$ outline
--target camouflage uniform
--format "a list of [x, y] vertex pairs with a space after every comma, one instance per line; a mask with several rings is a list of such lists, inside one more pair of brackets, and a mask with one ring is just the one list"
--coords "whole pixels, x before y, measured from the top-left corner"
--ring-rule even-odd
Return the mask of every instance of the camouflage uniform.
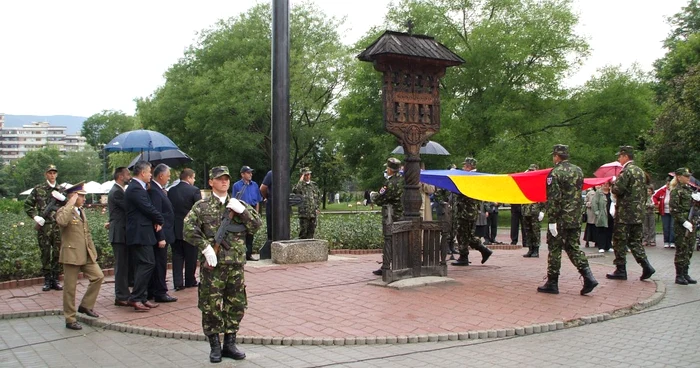
[[482, 247], [481, 242], [475, 234], [476, 224], [479, 214], [481, 202], [472, 198], [460, 194], [456, 194], [454, 213], [456, 219], [457, 227], [456, 233], [459, 251], [460, 256], [468, 257], [469, 253], [469, 247], [476, 249]]
[[[56, 222], [55, 217], [56, 212], [63, 204], [52, 197], [52, 191], [57, 191], [64, 195], [64, 191], [57, 184], [55, 188], [50, 186], [47, 181], [34, 187], [30, 194], [24, 202], [24, 208], [27, 215], [32, 219], [36, 216], [40, 216], [44, 218], [45, 222], [43, 226], [36, 225], [39, 246], [41, 254], [42, 273], [46, 279], [53, 280], [57, 280], [60, 273], [59, 254], [61, 246], [61, 237], [59, 227]], [[53, 207], [46, 214], [47, 206]]]
[[526, 204], [522, 205], [523, 227], [525, 228], [525, 233], [526, 239], [524, 239], [524, 245], [537, 249], [540, 245], [541, 231], [541, 223], [538, 218], [540, 212], [544, 212], [545, 208], [545, 202], [537, 202], [539, 203]]
[[644, 263], [647, 259], [642, 243], [643, 233], [643, 222], [645, 214], [645, 204], [648, 197], [644, 171], [632, 161], [627, 161], [611, 189], [612, 192], [617, 198], [614, 222], [613, 237], [613, 247], [615, 254], [614, 265], [626, 265], [627, 247], [631, 250], [632, 255], [639, 264]]
[[403, 177], [397, 173], [390, 177], [385, 181], [384, 185], [373, 199], [374, 203], [381, 206], [387, 205], [391, 205], [393, 210], [392, 219], [395, 222], [400, 220], [403, 215], [402, 199], [404, 187], [404, 182]]
[[317, 212], [320, 205], [321, 195], [317, 184], [313, 181], [306, 182], [301, 180], [293, 187], [293, 193], [300, 196], [302, 198], [302, 202], [298, 205], [299, 229], [299, 239], [313, 239], [317, 222]]
[[569, 258], [579, 272], [589, 267], [587, 258], [581, 249], [579, 241], [581, 228], [580, 221], [582, 216], [583, 202], [581, 195], [583, 183], [583, 174], [581, 169], [567, 160], [563, 160], [555, 165], [547, 178], [547, 216], [550, 224], [556, 223], [558, 234], [555, 238], [548, 230], [547, 237], [547, 242], [549, 250], [547, 275], [556, 277], [560, 274], [562, 249], [566, 252]]
[[[246, 262], [245, 232], [226, 233], [226, 238], [231, 247], [228, 251], [221, 247], [217, 251], [217, 266], [213, 268], [200, 266], [200, 278], [198, 306], [202, 313], [202, 325], [205, 336], [221, 333], [230, 334], [237, 334], [247, 303], [243, 267]], [[212, 195], [208, 198], [196, 202], [184, 220], [184, 240], [198, 248], [200, 253], [209, 245], [216, 249], [214, 238], [222, 219], [226, 212], [225, 204], [231, 199], [228, 194], [223, 204], [216, 196]], [[249, 205], [242, 202], [250, 216], [249, 221], [244, 221], [240, 215], [236, 214], [231, 221], [232, 224], [244, 224], [248, 233], [255, 233], [261, 225], [261, 220], [257, 212]], [[205, 257], [200, 254], [200, 265], [205, 265]]]
[[689, 216], [693, 201], [691, 197], [692, 191], [689, 185], [679, 183], [671, 192], [671, 197], [669, 205], [674, 222], [675, 252], [674, 264], [678, 267], [685, 269], [683, 273], [687, 272], [693, 252], [694, 236], [693, 232], [688, 231], [683, 225], [684, 221], [689, 221]]
[[[438, 188], [434, 195], [434, 200], [437, 204], [439, 209], [438, 213], [440, 221], [448, 221], [450, 226], [447, 236], [447, 244], [451, 253], [456, 253], [454, 249], [455, 225], [455, 215], [454, 217], [455, 199], [456, 195], [445, 189]], [[443, 211], [441, 207], [448, 204], [450, 210]]]

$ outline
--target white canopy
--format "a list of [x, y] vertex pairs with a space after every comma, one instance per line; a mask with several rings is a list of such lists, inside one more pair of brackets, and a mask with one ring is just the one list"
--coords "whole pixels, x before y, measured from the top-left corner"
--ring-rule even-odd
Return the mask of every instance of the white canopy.
[[[29, 195], [33, 190], [33, 188], [30, 188], [20, 193], [19, 195]], [[72, 185], [72, 184], [63, 182], [65, 183], [60, 184], [59, 186], [64, 189]]]
[[101, 194], [106, 193], [108, 192], [102, 191], [101, 184], [97, 182], [93, 181], [89, 181], [91, 182], [88, 182], [83, 185], [83, 189], [89, 194]]
[[115, 183], [114, 179], [101, 184], [100, 187], [101, 193], [109, 193], [109, 192], [114, 185]]

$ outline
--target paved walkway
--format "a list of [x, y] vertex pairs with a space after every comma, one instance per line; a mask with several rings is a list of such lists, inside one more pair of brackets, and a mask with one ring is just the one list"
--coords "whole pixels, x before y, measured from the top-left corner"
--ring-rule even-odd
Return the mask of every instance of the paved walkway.
[[[336, 346], [301, 346], [241, 345], [248, 356], [246, 360], [236, 362], [226, 359], [219, 366], [254, 367], [323, 367], [330, 366], [353, 367], [452, 367], [475, 366], [524, 367], [644, 367], [694, 367], [700, 362], [700, 351], [696, 348], [700, 342], [700, 286], [680, 286], [673, 284], [673, 250], [646, 248], [658, 273], [652, 278], [668, 286], [665, 297], [659, 304], [628, 316], [547, 333], [491, 339], [412, 344]], [[208, 366], [208, 343], [192, 341], [168, 339], [117, 332], [86, 326], [81, 332], [64, 329], [62, 315], [0, 321], [0, 367], [115, 367], [130, 366], [153, 367], [172, 366], [193, 367]], [[611, 258], [593, 259], [598, 278], [603, 279], [602, 271], [611, 268]], [[598, 298], [597, 289], [589, 298], [568, 293], [550, 297], [554, 300], [584, 300]], [[629, 280], [616, 282], [628, 288], [639, 288], [641, 283]], [[700, 263], [696, 256], [690, 270], [700, 276]], [[255, 323], [248, 313], [244, 322]], [[498, 252], [494, 261], [504, 253]], [[527, 289], [536, 295], [532, 287]]]
[[[586, 317], [600, 318], [642, 303], [652, 304], [661, 297], [654, 282], [638, 280], [641, 269], [633, 265], [629, 270], [630, 281], [623, 283], [605, 280], [604, 273], [611, 271], [612, 252], [597, 261], [591, 260], [591, 267], [600, 284], [590, 296], [579, 296], [582, 281], [570, 262], [564, 258], [559, 286], [561, 295], [535, 293], [536, 287], [542, 284], [546, 268], [546, 253], [540, 258], [526, 259], [521, 256], [525, 250], [497, 250], [486, 264], [481, 265], [479, 252], [471, 252], [472, 265], [465, 267], [449, 266], [448, 274], [455, 282], [411, 289], [396, 290], [367, 284], [378, 278], [370, 273], [378, 267], [379, 254], [333, 256], [329, 262], [297, 265], [274, 265], [251, 261], [245, 268], [249, 306], [239, 332], [241, 342], [261, 344], [332, 345], [435, 341], [508, 336], [564, 328], [565, 323], [574, 323]], [[180, 299], [176, 303], [165, 303], [146, 313], [135, 313], [132, 308], [114, 306], [113, 278], [109, 277], [103, 286], [95, 308], [102, 316], [96, 321], [80, 315], [83, 321], [111, 329], [142, 334], [189, 339], [201, 339], [201, 316], [197, 306], [197, 291], [193, 288], [171, 293]], [[0, 313], [34, 312], [41, 314], [62, 309], [62, 292], [41, 292], [41, 285], [26, 287], [0, 291]], [[80, 280], [77, 294], [82, 295], [88, 285], [88, 280]]]

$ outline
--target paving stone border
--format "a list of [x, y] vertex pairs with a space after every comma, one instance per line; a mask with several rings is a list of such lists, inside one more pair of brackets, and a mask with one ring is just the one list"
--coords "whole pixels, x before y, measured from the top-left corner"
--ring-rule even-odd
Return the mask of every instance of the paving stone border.
[[[596, 314], [566, 321], [555, 321], [523, 326], [486, 330], [391, 336], [354, 336], [342, 338], [320, 337], [257, 336], [237, 335], [237, 343], [263, 345], [336, 345], [340, 346], [351, 345], [396, 344], [466, 340], [498, 338], [528, 335], [553, 331], [601, 322], [634, 314], [657, 304], [662, 300], [666, 293], [666, 285], [660, 281], [652, 280], [656, 285], [656, 291], [651, 297], [633, 305], [615, 310], [609, 313]], [[82, 323], [97, 328], [156, 337], [201, 341], [206, 341], [206, 336], [201, 333], [174, 331], [137, 326], [97, 318], [93, 318], [78, 314], [77, 319]], [[0, 314], [0, 319], [9, 319], [61, 315], [63, 310], [57, 309], [48, 310], [19, 312]]]

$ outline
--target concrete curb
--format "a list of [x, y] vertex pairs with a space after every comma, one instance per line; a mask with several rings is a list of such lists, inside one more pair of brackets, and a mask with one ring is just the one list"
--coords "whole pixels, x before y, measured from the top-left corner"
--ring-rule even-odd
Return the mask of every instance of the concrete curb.
[[[601, 322], [634, 314], [657, 304], [662, 300], [666, 293], [666, 285], [659, 281], [652, 280], [656, 285], [656, 291], [651, 297], [633, 305], [615, 310], [609, 313], [596, 314], [566, 321], [555, 321], [522, 326], [485, 330], [390, 336], [354, 336], [342, 338], [324, 337], [303, 337], [259, 336], [237, 335], [237, 343], [261, 345], [336, 345], [340, 346], [353, 345], [397, 344], [485, 339], [522, 336], [553, 331]], [[201, 333], [165, 330], [146, 327], [134, 326], [123, 323], [88, 317], [78, 313], [77, 318], [80, 322], [93, 327], [120, 332], [132, 333], [149, 336], [197, 341], [206, 341], [206, 336]], [[0, 314], [0, 319], [9, 319], [61, 315], [63, 310], [28, 311]]]

